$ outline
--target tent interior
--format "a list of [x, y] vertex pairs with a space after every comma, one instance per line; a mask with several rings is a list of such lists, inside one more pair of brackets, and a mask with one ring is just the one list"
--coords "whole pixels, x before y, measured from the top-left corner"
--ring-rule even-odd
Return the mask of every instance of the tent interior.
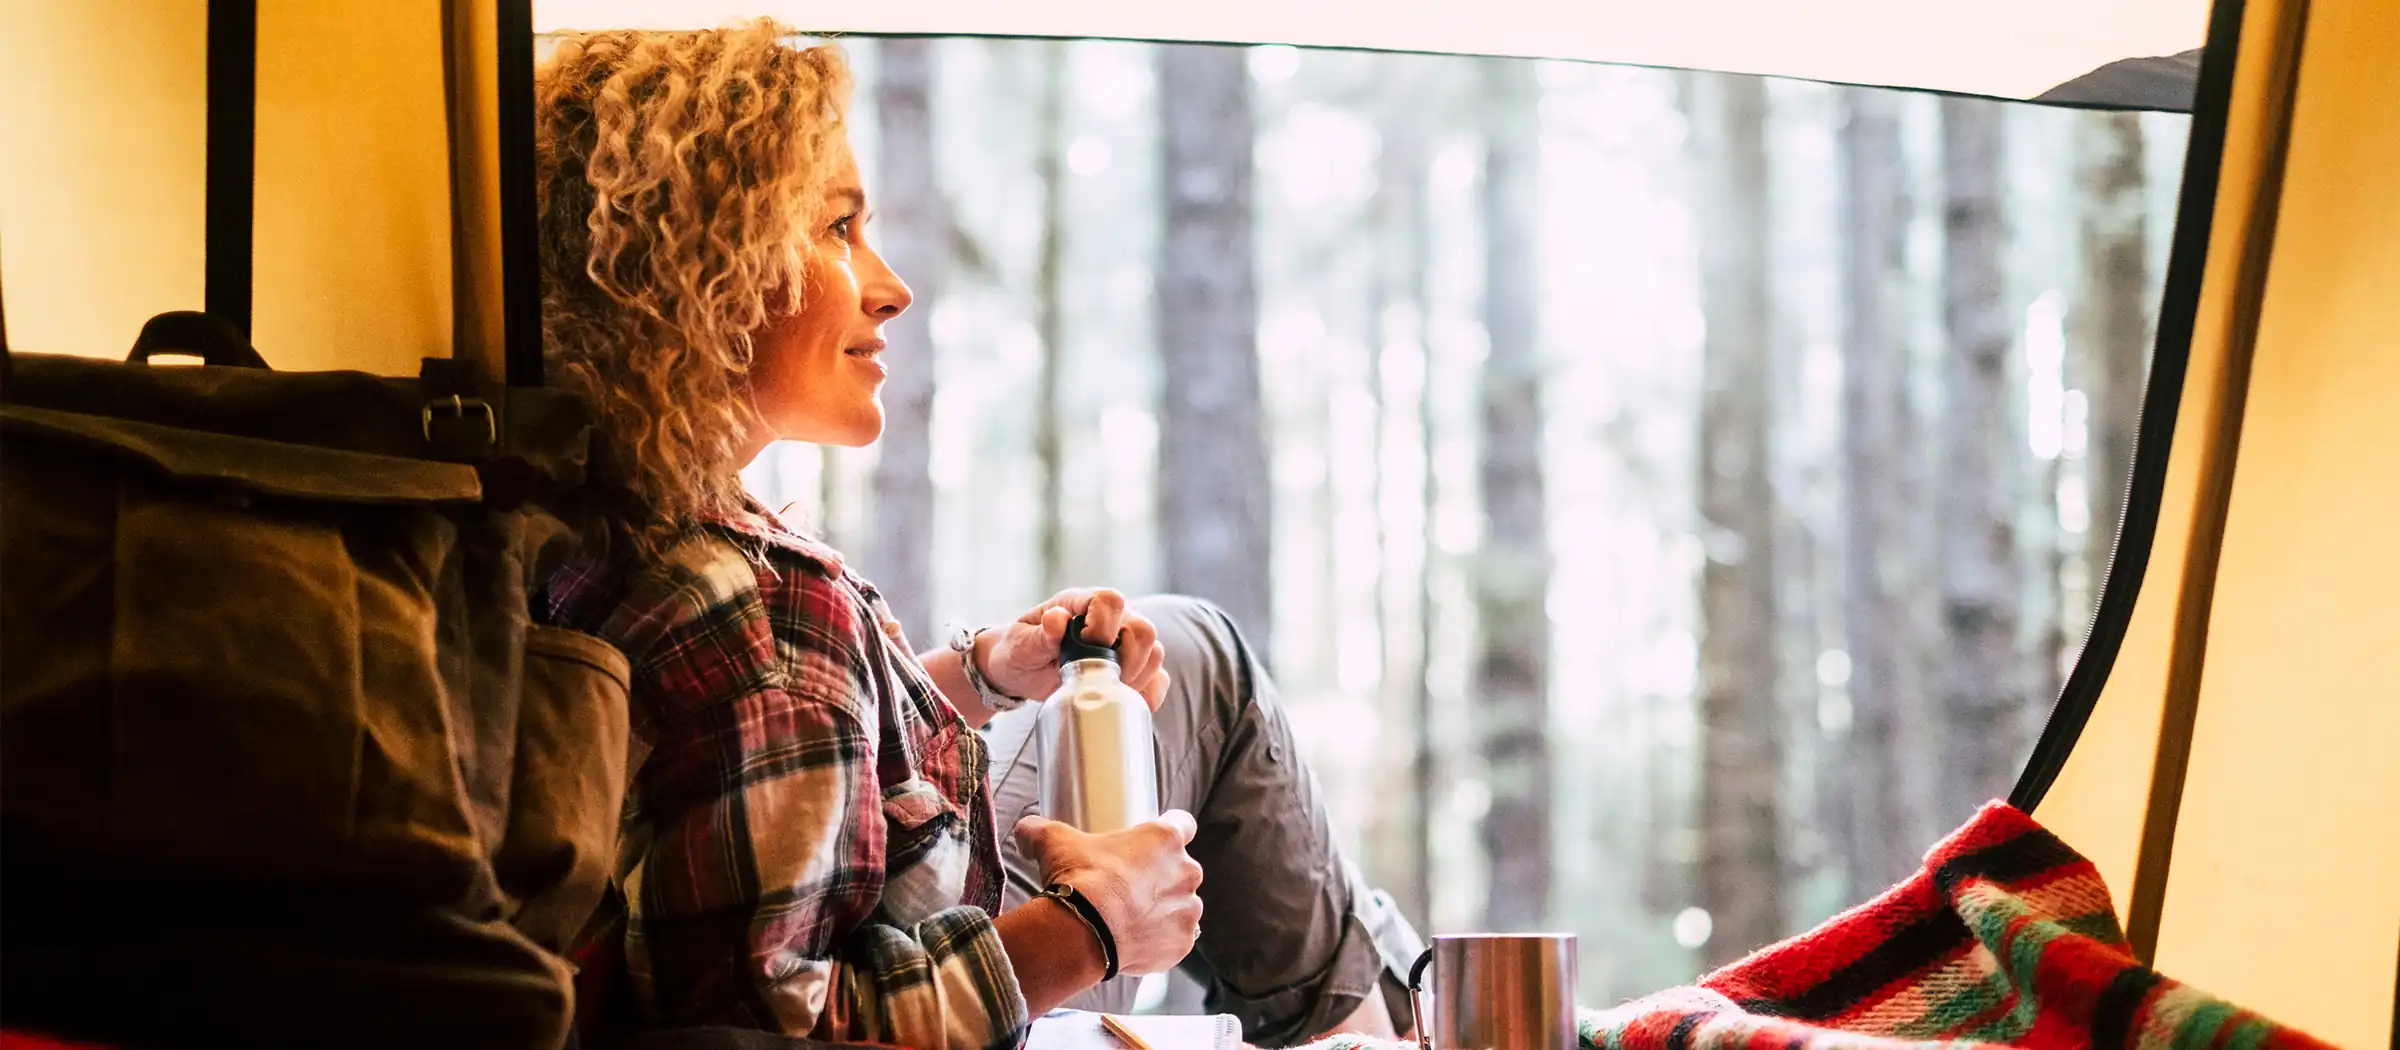
[[[888, 41], [987, 42], [1073, 40], [1087, 73], [1166, 41], [1283, 46], [1246, 67], [1258, 83], [1373, 57], [1506, 56], [1534, 69], [1538, 225], [1575, 226], [1530, 256], [1536, 269], [1588, 249], [1599, 277], [1585, 287], [1526, 279], [1523, 304], [1543, 316], [1540, 384], [1552, 400], [1613, 397], [1573, 380], [1579, 361], [1668, 370], [1660, 397], [1698, 405], [1703, 349], [1730, 335], [1799, 346], [1757, 390], [1838, 405], [1843, 378], [1838, 137], [1850, 84], [1889, 102], [1920, 193], [1898, 238], [1931, 305], [1940, 303], [1939, 107], [1999, 106], [2024, 179], [2070, 185], [2072, 120], [2120, 112], [2102, 100], [2063, 107], [2025, 101], [2116, 61], [2203, 52], [2183, 115], [2140, 115], [2151, 137], [2189, 134], [2159, 161], [2140, 306], [2155, 337], [2118, 465], [2122, 532], [2082, 560], [2083, 589], [2050, 596], [2073, 624], [2001, 782], [1991, 786], [2098, 864], [2137, 948], [2162, 971], [2348, 1047], [2393, 1046], [2400, 939], [2400, 543], [2400, 145], [2400, 8], [2384, 0], [2152, 0], [2112, 3], [1853, 0], [1804, 5], [1729, 0], [1653, 5], [1487, 0], [1466, 23], [1446, 3], [1129, 5], [1072, 0], [825, 5], [800, 0], [540, 0], [533, 32], [709, 26], [756, 15], [842, 36], [861, 58], [861, 106], [880, 105], [870, 74]], [[442, 5], [258, 0], [253, 207], [245, 297], [251, 341], [277, 369], [413, 374], [421, 357], [496, 358], [503, 311], [489, 252], [501, 211], [493, 150], [452, 167], [453, 136], [497, 136], [497, 111], [447, 94]], [[0, 313], [11, 350], [117, 357], [150, 315], [215, 303], [207, 218], [209, 5], [203, 0], [36, 0], [12, 5], [0, 39]], [[965, 226], [1007, 281], [944, 274], [959, 295], [911, 331], [983, 349], [968, 374], [999, 382], [1041, 356], [1029, 295], [1039, 228], [1034, 149], [997, 134], [990, 164], [1024, 189]], [[1694, 184], [1777, 187], [1778, 215], [1734, 207], [1632, 227], [1643, 207], [1569, 215], [1566, 204], [1647, 186], [1657, 208], [1681, 192], [1683, 148], [1724, 148], [1723, 137], [1683, 126], [1707, 86], [1776, 77], [1754, 95], [1814, 122], [1771, 143], [1776, 157], [1815, 150], [1815, 182], [1750, 182], [1695, 168]], [[1748, 327], [1703, 321], [1709, 252], [1687, 231], [1721, 221], [1819, 245], [1793, 268], [1816, 306], [1778, 306]], [[1658, 790], [1689, 814], [1698, 752], [1689, 701], [1711, 642], [1694, 640], [1716, 533], [1685, 522], [1693, 554], [1668, 575], [1656, 681], [1631, 691], [1679, 699], [1681, 778]], [[2025, 443], [2025, 406], [2076, 384], [2031, 362], [2046, 333], [2081, 341], [2023, 255], [2009, 255], [2010, 442]], [[1300, 170], [1376, 170], [1376, 148], [1320, 98], [1258, 158]], [[1269, 404], [1335, 404], [1317, 434], [1288, 492], [1340, 489], [1335, 417], [1396, 388], [1332, 399], [1334, 364], [1321, 364]], [[873, 463], [809, 456], [753, 480], [788, 496], [865, 490]], [[1607, 744], [1624, 723], [1552, 710], [1553, 767], [1626, 764]], [[1415, 158], [1432, 189], [1472, 210], [1485, 155], [1435, 135]], [[1154, 192], [1146, 133], [1062, 154], [1073, 170]], [[2067, 260], [2079, 236], [2071, 200], [2018, 195], [2005, 221]], [[1548, 521], [1560, 581], [1584, 564], [1609, 581], [1607, 518]], [[1100, 282], [1068, 320], [1149, 333], [1148, 285]], [[1581, 801], [1554, 775], [1559, 842], [1618, 819], [1621, 834], [1665, 840], [1685, 832]], [[1306, 667], [1317, 630], [1339, 650], [1338, 616], [1277, 598], [1278, 661]], [[1662, 124], [1576, 127], [1575, 85], [1643, 96]], [[1807, 648], [1779, 664], [1817, 704], [1867, 666]], [[1482, 241], [1448, 241], [1435, 220], [1432, 255], [1474, 257], [1465, 277], [1418, 276], [1474, 320]], [[1652, 166], [1573, 168], [1576, 135], [1648, 137]], [[1337, 221], [1372, 198], [1334, 186], [1276, 204], [1293, 223]], [[1641, 338], [1551, 318], [1634, 309], [1649, 295], [1675, 297]], [[1405, 480], [1429, 495], [1405, 520], [1444, 550], [1431, 437]], [[1568, 627], [1633, 631], [1643, 609], [1571, 617], [1551, 603], [1557, 652], [1585, 644]], [[1331, 338], [1318, 327], [1259, 324], [1260, 354], [1298, 354]], [[1483, 922], [1487, 910], [1441, 902], [1430, 870], [1411, 875], [1438, 928]], [[1684, 900], [1655, 903], [1650, 943], [1691, 947]], [[1549, 465], [1552, 491], [1570, 495], [1614, 446], [1590, 445], [1585, 458]], [[1340, 571], [1339, 538], [1277, 549], [1319, 575]], [[975, 561], [974, 520], [949, 512], [944, 564]], [[1598, 858], [1567, 863], [1557, 882], [1643, 882]], [[1298, 282], [1334, 255], [1273, 259], [1260, 233], [1259, 264]], [[1383, 767], [1366, 762], [1354, 778], [1361, 820], [1373, 823]], [[1359, 709], [1328, 701], [1317, 722], [1330, 755]], [[1698, 476], [1689, 407], [1664, 468]], [[1911, 309], [1907, 340], [1942, 345], [1939, 305]], [[948, 170], [976, 170], [978, 139], [944, 138]], [[1805, 438], [1839, 464], [1841, 422], [1828, 415]], [[1499, 337], [1479, 329], [1453, 363], [1465, 379]], [[1103, 112], [1109, 81], [1084, 78], [1075, 105]], [[1616, 405], [1584, 413], [1595, 433], [1640, 413]], [[1772, 782], [1795, 794], [1841, 773], [1826, 768]], [[1015, 577], [953, 604], [1006, 605]], [[1157, 483], [1145, 458], [1126, 468], [1139, 503]], [[1427, 392], [1444, 376], [1423, 349], [1409, 359]], [[1093, 368], [1142, 395], [1156, 375]], [[1474, 819], [1444, 811], [1456, 844], [1472, 843]], [[1158, 434], [1145, 408], [1101, 415]], [[936, 431], [973, 400], [942, 393]], [[935, 476], [974, 473], [937, 449]], [[985, 430], [1024, 422], [972, 406]], [[1395, 657], [1367, 643], [1368, 680]], [[1368, 78], [1351, 87], [1354, 102], [1395, 82]], [[861, 143], [870, 185], [891, 175]], [[1553, 668], [1554, 693], [1574, 695], [1575, 675]], [[1688, 477], [1676, 490], [1685, 504], [1710, 498]], [[1343, 681], [1343, 660], [1325, 656], [1321, 678]], [[1391, 524], [1368, 502], [1366, 536]], [[1477, 127], [1474, 94], [1452, 123]], [[1420, 836], [1398, 853], [1443, 852]], [[1160, 529], [1147, 502], [1125, 513]]]

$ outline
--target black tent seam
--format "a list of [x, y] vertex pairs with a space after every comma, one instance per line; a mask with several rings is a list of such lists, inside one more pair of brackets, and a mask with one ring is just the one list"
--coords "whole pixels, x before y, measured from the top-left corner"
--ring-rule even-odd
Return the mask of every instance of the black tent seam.
[[497, 67], [502, 287], [506, 382], [511, 386], [531, 387], [543, 384], [540, 276], [538, 266], [538, 207], [534, 150], [534, 41], [531, 0], [502, 0], [497, 6]]
[[2099, 699], [2128, 631], [2156, 538], [2174, 432], [2188, 366], [2211, 237], [2244, 8], [2244, 0], [2216, 0], [2194, 96], [2193, 123], [2187, 143], [2184, 172], [2148, 382], [2145, 388], [2124, 509], [2088, 638], [2008, 801], [2029, 814], [2040, 803], [2064, 766]]
[[204, 309], [231, 323], [247, 338], [252, 327], [257, 24], [256, 0], [210, 0], [207, 6], [205, 112], [206, 129], [204, 199]]
[[828, 39], [909, 40], [964, 39], [1010, 41], [1104, 41], [1169, 46], [1241, 47], [1290, 46], [1312, 51], [1361, 54], [1508, 59], [1527, 61], [1549, 61], [1618, 68], [1760, 77], [1771, 80], [1886, 91], [1929, 96], [2075, 110], [2186, 113], [2185, 109], [2022, 97], [1928, 87], [1817, 78], [1613, 60], [1514, 55], [1483, 52], [1443, 51], [1318, 44], [1293, 45], [1272, 41], [1238, 41], [1207, 39], [1177, 39], [1128, 36], [1054, 36], [1009, 34], [876, 31], [801, 31], [798, 35]]

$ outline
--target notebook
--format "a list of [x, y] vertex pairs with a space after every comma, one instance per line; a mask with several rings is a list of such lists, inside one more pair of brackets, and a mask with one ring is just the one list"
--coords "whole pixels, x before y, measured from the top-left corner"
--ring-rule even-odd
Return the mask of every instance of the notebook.
[[[1230, 1015], [1126, 1015], [1113, 1015], [1156, 1050], [1243, 1050], [1239, 1021]], [[1099, 1013], [1057, 1009], [1036, 1020], [1029, 1036], [1027, 1050], [1128, 1050], [1127, 1045], [1101, 1027]]]

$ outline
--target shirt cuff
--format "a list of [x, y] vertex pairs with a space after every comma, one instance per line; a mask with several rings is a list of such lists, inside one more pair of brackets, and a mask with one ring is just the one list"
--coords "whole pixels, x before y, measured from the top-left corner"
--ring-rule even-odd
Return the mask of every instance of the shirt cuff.
[[979, 908], [959, 907], [937, 913], [909, 930], [875, 923], [862, 927], [853, 935], [848, 969], [852, 1020], [844, 1037], [927, 1050], [1015, 1050], [1029, 1031], [1030, 1020], [1022, 992], [991, 917]]

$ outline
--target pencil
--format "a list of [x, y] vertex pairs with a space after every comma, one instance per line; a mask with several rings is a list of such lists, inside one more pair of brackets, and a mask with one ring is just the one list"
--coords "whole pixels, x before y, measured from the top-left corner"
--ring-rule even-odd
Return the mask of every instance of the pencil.
[[1116, 1017], [1102, 1012], [1100, 1019], [1102, 1026], [1133, 1050], [1152, 1050], [1149, 1044]]

